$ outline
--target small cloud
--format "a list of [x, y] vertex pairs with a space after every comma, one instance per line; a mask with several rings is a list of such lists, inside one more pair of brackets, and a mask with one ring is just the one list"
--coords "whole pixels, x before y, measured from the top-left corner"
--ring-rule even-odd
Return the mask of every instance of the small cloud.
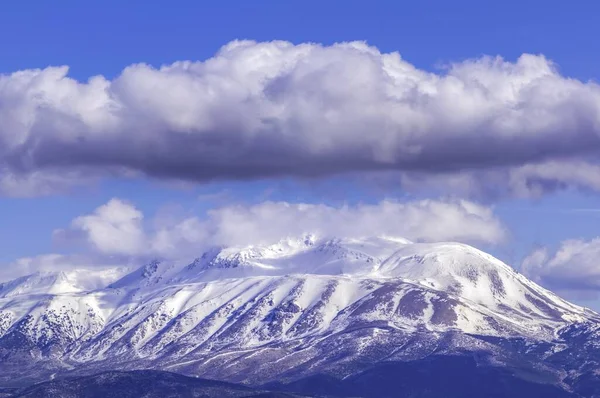
[[142, 222], [143, 214], [132, 205], [119, 199], [111, 199], [109, 202], [97, 208], [92, 214], [80, 216], [73, 220], [68, 230], [56, 230], [54, 236], [63, 239], [84, 237], [88, 244], [96, 251], [107, 254], [119, 254], [134, 255], [142, 253], [145, 249], [146, 238]]

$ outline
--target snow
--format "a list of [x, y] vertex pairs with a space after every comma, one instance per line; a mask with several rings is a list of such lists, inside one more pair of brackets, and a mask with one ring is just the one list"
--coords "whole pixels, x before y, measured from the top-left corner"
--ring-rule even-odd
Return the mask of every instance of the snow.
[[[596, 314], [567, 302], [530, 281], [499, 260], [470, 246], [454, 243], [423, 244], [392, 237], [370, 237], [362, 239], [326, 238], [307, 235], [296, 239], [286, 238], [277, 244], [263, 247], [215, 248], [201, 255], [193, 263], [153, 261], [131, 272], [124, 268], [97, 270], [82, 269], [58, 273], [38, 273], [0, 284], [0, 338], [17, 330], [23, 331], [33, 342], [43, 344], [50, 338], [69, 348], [64, 354], [74, 361], [91, 361], [122, 356], [183, 358], [196, 352], [224, 349], [244, 350], [340, 332], [358, 323], [373, 322], [410, 333], [423, 329], [438, 332], [449, 330], [498, 336], [527, 336], [539, 339], [553, 339], [556, 331], [571, 322], [597, 318]], [[365, 347], [384, 332], [376, 328], [357, 344]]]

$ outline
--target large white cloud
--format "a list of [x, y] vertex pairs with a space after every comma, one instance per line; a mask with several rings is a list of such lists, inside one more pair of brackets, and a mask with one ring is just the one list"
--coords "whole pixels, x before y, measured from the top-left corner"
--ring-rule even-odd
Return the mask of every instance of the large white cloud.
[[239, 246], [274, 243], [288, 237], [299, 237], [308, 233], [324, 237], [364, 237], [384, 235], [401, 237], [422, 241], [453, 241], [499, 243], [506, 237], [506, 231], [491, 209], [471, 202], [461, 201], [426, 200], [404, 203], [385, 201], [375, 204], [335, 207], [319, 204], [276, 202], [265, 202], [253, 205], [232, 205], [210, 210], [206, 215], [192, 216], [176, 219], [162, 217], [163, 222], [142, 224], [143, 215], [133, 205], [118, 199], [113, 199], [90, 214], [76, 218], [68, 229], [57, 231], [58, 235], [88, 242], [94, 252], [104, 255], [164, 256], [173, 258], [192, 255], [199, 255], [202, 250], [214, 245]]
[[535, 281], [554, 289], [568, 292], [574, 295], [584, 296], [590, 293], [597, 294], [600, 289], [600, 237], [589, 240], [574, 239], [563, 241], [555, 252], [543, 247], [535, 250], [526, 257], [522, 264], [522, 272]]
[[[49, 192], [53, 188], [110, 173], [203, 181], [217, 178], [246, 179], [283, 175], [300, 176], [323, 176], [339, 172], [389, 170], [445, 177], [448, 172], [491, 171], [504, 173], [496, 190], [512, 191], [521, 184], [527, 188], [530, 180], [544, 181], [534, 189], [570, 186], [598, 188], [598, 182], [587, 175], [563, 173], [557, 178], [550, 165], [578, 162], [590, 170], [597, 168], [596, 160], [600, 146], [600, 86], [563, 77], [544, 56], [524, 55], [514, 62], [488, 57], [456, 63], [440, 74], [419, 70], [395, 53], [380, 53], [377, 49], [358, 42], [330, 45], [235, 41], [222, 48], [214, 57], [203, 62], [178, 62], [158, 69], [142, 64], [129, 66], [113, 81], [98, 75], [83, 83], [67, 77], [68, 67], [27, 70], [0, 76], [0, 188], [4, 193], [25, 195]], [[484, 185], [487, 178], [476, 180]]]

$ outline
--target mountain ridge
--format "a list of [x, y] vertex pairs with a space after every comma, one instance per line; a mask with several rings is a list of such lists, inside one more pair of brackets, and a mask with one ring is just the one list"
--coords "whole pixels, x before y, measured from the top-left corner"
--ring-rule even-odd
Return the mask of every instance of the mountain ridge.
[[[564, 371], [561, 367], [536, 364], [570, 349], [565, 337], [574, 338], [577, 324], [593, 335], [599, 316], [593, 311], [571, 304], [530, 281], [499, 260], [468, 245], [453, 243], [414, 243], [398, 238], [321, 238], [309, 235], [296, 239], [286, 239], [275, 245], [209, 249], [189, 264], [154, 260], [122, 276], [113, 270], [112, 279], [96, 275], [106, 286], [85, 290], [69, 272], [26, 277], [0, 285], [0, 355], [4, 360], [5, 381], [16, 375], [10, 364], [41, 364], [31, 377], [42, 379], [52, 374], [86, 374], [104, 370], [145, 368], [166, 370], [235, 382], [261, 384], [276, 380], [293, 380], [320, 373], [344, 377], [380, 363], [419, 359], [435, 353], [455, 355], [485, 351], [489, 363], [508, 363], [524, 356], [532, 372], [541, 372], [558, 384], [563, 383]], [[585, 361], [570, 364], [575, 370], [585, 366]], [[507, 351], [503, 345], [510, 341], [514, 347]], [[62, 286], [67, 286], [63, 292], [55, 291]], [[596, 350], [594, 344], [585, 350]]]

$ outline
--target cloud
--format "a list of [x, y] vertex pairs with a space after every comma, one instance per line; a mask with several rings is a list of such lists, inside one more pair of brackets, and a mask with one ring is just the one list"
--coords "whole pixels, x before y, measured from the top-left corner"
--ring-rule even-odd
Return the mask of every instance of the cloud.
[[3, 278], [8, 279], [20, 276], [24, 274], [30, 274], [35, 272], [58, 271], [65, 271], [80, 266], [85, 262], [84, 258], [53, 253], [51, 254], [45, 254], [37, 256], [20, 258], [12, 263], [9, 267], [0, 267], [0, 274]]
[[118, 255], [122, 254], [129, 255], [138, 254], [146, 250], [146, 238], [143, 223], [143, 214], [132, 205], [119, 199], [111, 199], [109, 202], [99, 207], [91, 214], [77, 217], [72, 221], [70, 229], [55, 231], [54, 236], [59, 239], [70, 239], [82, 237], [89, 243], [92, 248], [99, 252]]
[[[346, 172], [398, 171], [409, 176], [419, 173], [440, 178], [462, 172], [474, 179], [482, 171], [498, 174], [501, 184], [493, 190], [528, 194], [567, 187], [599, 189], [598, 181], [589, 173], [599, 167], [595, 159], [600, 148], [600, 87], [592, 82], [583, 82], [561, 76], [552, 62], [540, 55], [523, 55], [512, 63], [497, 57], [484, 57], [453, 64], [439, 74], [417, 69], [395, 53], [384, 53], [359, 41], [328, 46], [282, 42], [233, 41], [222, 48], [215, 56], [202, 62], [181, 61], [157, 69], [145, 64], [128, 65], [113, 81], [97, 75], [82, 83], [68, 77], [68, 67], [25, 70], [0, 76], [0, 189], [4, 194], [33, 195], [87, 180], [87, 176], [125, 175], [177, 180], [252, 179], [283, 176], [320, 177]], [[587, 171], [555, 175], [551, 170], [580, 162]], [[474, 182], [485, 185], [485, 177]]]
[[64, 170], [61, 172], [49, 172], [42, 170], [36, 170], [26, 173], [14, 173], [8, 167], [0, 168], [0, 195], [4, 195], [18, 197], [32, 197], [48, 195], [60, 191], [67, 191], [73, 186], [77, 186], [81, 187], [90, 184], [91, 178], [84, 179], [84, 173], [73, 170]]
[[[116, 261], [107, 257], [98, 256], [88, 253], [84, 255], [64, 254], [55, 254], [46, 254], [30, 257], [21, 258], [4, 267], [0, 267], [0, 290], [2, 290], [2, 283], [11, 280], [36, 273], [47, 274], [61, 273], [60, 277], [53, 281], [49, 278], [41, 282], [42, 285], [47, 284], [48, 289], [50, 284], [56, 284], [52, 290], [56, 292], [65, 293], [80, 291], [88, 291], [103, 288], [140, 266], [139, 262], [132, 261], [122, 258]], [[8, 290], [1, 293], [7, 293], [11, 296], [20, 291], [11, 291], [10, 286]], [[40, 287], [39, 283], [35, 282], [34, 287]]]
[[551, 252], [548, 248], [543, 247], [535, 250], [524, 259], [521, 267], [524, 274], [533, 280], [548, 287], [556, 290], [569, 292], [573, 295], [580, 295], [591, 292], [596, 293], [600, 290], [600, 264], [598, 260], [600, 256], [600, 237], [590, 240], [580, 240], [576, 239], [563, 241], [555, 252]]
[[442, 241], [453, 240], [469, 242], [499, 243], [506, 237], [506, 230], [490, 208], [466, 201], [427, 200], [403, 203], [386, 200], [376, 204], [364, 204], [335, 207], [319, 204], [276, 202], [265, 202], [253, 205], [233, 205], [212, 209], [202, 216], [192, 216], [176, 218], [160, 217], [161, 222], [142, 224], [143, 216], [133, 205], [118, 199], [113, 199], [89, 215], [80, 216], [73, 221], [69, 229], [57, 232], [60, 236], [86, 240], [93, 251], [101, 255], [160, 256], [171, 257], [196, 256], [209, 246], [242, 246], [258, 244], [271, 244], [288, 237], [300, 237], [304, 234], [310, 233], [325, 237], [363, 237], [385, 235], [402, 237], [419, 241]]
[[453, 195], [485, 201], [495, 200], [507, 197], [526, 198], [538, 198], [546, 194], [563, 190], [600, 191], [600, 166], [580, 160], [553, 160], [506, 168], [499, 168], [459, 171], [435, 174], [420, 172], [396, 173], [388, 173], [380, 179], [384, 186], [400, 186], [406, 191], [423, 193], [436, 196], [443, 195]]
[[319, 204], [292, 204], [284, 202], [268, 202], [248, 207], [244, 206], [228, 207], [209, 212], [209, 229], [218, 243], [248, 244], [255, 239], [271, 242], [285, 236], [298, 236], [304, 233], [311, 232], [326, 236], [349, 236], [354, 237], [384, 235], [399, 236], [413, 240], [432, 241], [458, 240], [497, 243], [505, 237], [505, 231], [490, 209], [465, 201], [442, 201], [425, 200], [415, 202], [401, 203], [390, 201], [383, 201], [375, 205], [365, 204], [354, 206], [332, 207]]

